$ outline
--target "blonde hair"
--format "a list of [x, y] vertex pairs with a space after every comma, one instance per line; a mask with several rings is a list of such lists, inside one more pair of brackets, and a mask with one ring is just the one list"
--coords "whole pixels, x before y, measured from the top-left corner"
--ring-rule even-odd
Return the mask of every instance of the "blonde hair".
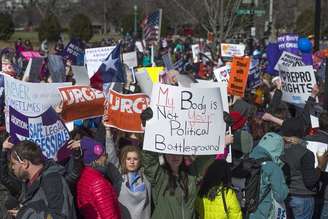
[[126, 145], [121, 149], [120, 156], [120, 160], [121, 170], [123, 174], [127, 174], [128, 172], [127, 168], [126, 167], [126, 163], [127, 155], [129, 152], [133, 152], [137, 153], [138, 157], [140, 161], [139, 163], [139, 167], [137, 168], [140, 168], [141, 164], [141, 153], [140, 149], [136, 146], [130, 145]]

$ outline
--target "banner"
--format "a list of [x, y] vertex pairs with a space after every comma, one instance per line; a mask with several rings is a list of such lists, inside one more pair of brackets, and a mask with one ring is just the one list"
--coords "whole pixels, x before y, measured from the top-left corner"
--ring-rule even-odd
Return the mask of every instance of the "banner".
[[104, 106], [105, 98], [103, 92], [95, 89], [88, 86], [72, 86], [68, 87], [63, 87], [58, 89], [61, 95], [62, 100], [62, 104], [61, 106], [62, 110], [61, 115], [62, 119], [66, 122], [82, 119], [91, 118], [101, 116], [104, 114]]
[[132, 51], [134, 52], [124, 53], [123, 54], [123, 60], [124, 64], [128, 65], [130, 69], [131, 68], [139, 66], [138, 65], [137, 55], [136, 51]]
[[111, 52], [116, 46], [112, 46], [108, 47], [102, 47], [86, 49], [85, 52], [85, 64], [87, 67], [87, 69], [89, 77], [90, 78], [94, 75], [99, 68], [100, 66], [103, 62], [108, 56]]
[[247, 85], [248, 88], [253, 89], [261, 85], [262, 83], [261, 75], [261, 71], [259, 67], [260, 66], [256, 66], [252, 68], [251, 68], [248, 76]]
[[23, 79], [21, 80], [26, 81], [33, 82], [35, 83], [40, 82], [40, 73], [42, 68], [43, 62], [43, 57], [38, 57], [40, 58], [33, 58], [29, 59], [29, 61], [23, 76]]
[[289, 67], [285, 67], [281, 66], [280, 71], [280, 77], [282, 81], [282, 89], [283, 95], [282, 100], [291, 103], [300, 104], [304, 104], [310, 95], [313, 87], [316, 83], [316, 81], [313, 66]]
[[5, 77], [5, 101], [7, 106], [10, 106], [21, 113], [27, 116], [37, 116], [41, 114], [47, 110], [51, 105], [54, 109], [59, 105], [61, 101], [61, 96], [57, 88], [67, 86], [72, 84], [68, 83], [35, 83], [25, 82], [6, 76]]
[[228, 94], [243, 97], [247, 85], [248, 71], [249, 73], [250, 58], [248, 57], [233, 57], [231, 68], [230, 77], [228, 83]]
[[144, 94], [121, 94], [111, 89], [109, 95], [109, 100], [106, 106], [105, 113], [107, 116], [107, 120], [103, 122], [109, 126], [128, 132], [143, 133], [145, 128], [142, 127], [140, 115], [149, 105], [150, 99]]
[[278, 61], [274, 68], [274, 70], [279, 71], [279, 67], [280, 65], [283, 66], [288, 67], [303, 66], [304, 64], [302, 60], [302, 57], [298, 56], [288, 52], [284, 51]]
[[277, 39], [278, 47], [280, 51], [284, 51], [298, 55], [300, 52], [298, 48], [298, 35], [294, 34], [287, 34], [285, 35], [279, 36]]
[[21, 53], [24, 58], [28, 61], [32, 58], [38, 58], [42, 57], [40, 53], [37, 51], [22, 51]]
[[10, 133], [11, 139], [14, 144], [18, 143], [19, 141], [28, 140], [32, 141], [39, 145], [42, 150], [43, 154], [48, 158], [54, 158], [57, 152], [61, 147], [65, 145], [70, 138], [69, 132], [65, 125], [59, 118], [59, 117], [53, 108], [51, 107], [44, 112], [40, 115], [34, 117], [30, 117], [20, 113], [11, 107], [9, 107], [10, 129]]
[[244, 56], [245, 49], [245, 45], [243, 44], [231, 44], [221, 43], [221, 56], [223, 57]]
[[151, 100], [151, 107], [153, 111], [153, 118], [147, 121], [145, 131], [144, 143], [143, 149], [160, 153], [192, 155], [206, 155], [222, 153], [224, 149], [225, 123], [223, 119], [223, 111], [219, 88], [185, 88], [167, 85], [158, 83], [154, 85]]
[[82, 41], [78, 39], [72, 39], [65, 47], [63, 52], [65, 59], [69, 59], [72, 61], [72, 65], [76, 65], [81, 66], [83, 65], [84, 51], [84, 47], [85, 47]]
[[76, 85], [84, 85], [89, 86], [90, 84], [90, 80], [88, 76], [87, 70], [86, 70], [85, 66], [79, 66], [73, 65], [71, 66], [73, 74], [73, 78], [75, 79], [76, 83]]
[[230, 76], [231, 66], [228, 64], [224, 66], [219, 68], [214, 69], [214, 71], [213, 72], [218, 82], [219, 81], [220, 81], [224, 83], [228, 84], [229, 78]]

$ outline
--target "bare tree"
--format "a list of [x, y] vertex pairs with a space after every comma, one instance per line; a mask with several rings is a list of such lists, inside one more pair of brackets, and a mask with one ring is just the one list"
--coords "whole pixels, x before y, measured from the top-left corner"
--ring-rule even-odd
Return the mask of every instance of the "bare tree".
[[[166, 7], [170, 9], [175, 8], [179, 10], [174, 10], [175, 14], [178, 14], [183, 17], [182, 21], [186, 21], [186, 19], [191, 23], [197, 24], [201, 26], [205, 31], [209, 32], [213, 32], [215, 37], [217, 37], [222, 41], [230, 35], [236, 19], [236, 12], [241, 4], [241, 0], [201, 0], [197, 1], [183, 0], [166, 0], [165, 3]], [[177, 21], [176, 17], [173, 18]]]

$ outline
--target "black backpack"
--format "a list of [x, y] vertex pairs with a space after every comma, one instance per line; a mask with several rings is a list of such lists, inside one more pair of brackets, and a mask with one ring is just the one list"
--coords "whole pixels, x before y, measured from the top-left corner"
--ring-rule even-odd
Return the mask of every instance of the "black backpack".
[[263, 200], [270, 191], [271, 190], [270, 188], [266, 191], [262, 197], [260, 197], [261, 172], [261, 167], [264, 162], [268, 161], [272, 161], [272, 159], [268, 157], [264, 158], [257, 159], [251, 158], [248, 155], [242, 159], [240, 164], [238, 168], [241, 168], [244, 173], [247, 173], [245, 185], [245, 187], [242, 194], [242, 198], [244, 206], [244, 210], [245, 210], [247, 214], [252, 213], [256, 211], [258, 206]]

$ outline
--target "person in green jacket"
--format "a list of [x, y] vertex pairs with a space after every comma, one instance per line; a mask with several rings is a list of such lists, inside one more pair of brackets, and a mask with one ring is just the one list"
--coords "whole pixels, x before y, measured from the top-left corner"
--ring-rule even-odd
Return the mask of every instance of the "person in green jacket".
[[230, 218], [237, 219], [242, 219], [242, 213], [236, 193], [232, 187], [231, 176], [231, 171], [229, 166], [226, 160], [216, 160], [209, 166], [199, 190], [198, 197], [196, 203], [196, 210], [200, 219], [226, 219]]
[[195, 219], [195, 213], [194, 206], [197, 195], [196, 186], [196, 177], [188, 173], [188, 170], [184, 163], [183, 156], [177, 155], [165, 154], [164, 157], [165, 162], [163, 166], [160, 166], [158, 154], [153, 152], [143, 151], [143, 161], [144, 173], [151, 184], [152, 190], [152, 195], [154, 203], [154, 209], [151, 219]]

